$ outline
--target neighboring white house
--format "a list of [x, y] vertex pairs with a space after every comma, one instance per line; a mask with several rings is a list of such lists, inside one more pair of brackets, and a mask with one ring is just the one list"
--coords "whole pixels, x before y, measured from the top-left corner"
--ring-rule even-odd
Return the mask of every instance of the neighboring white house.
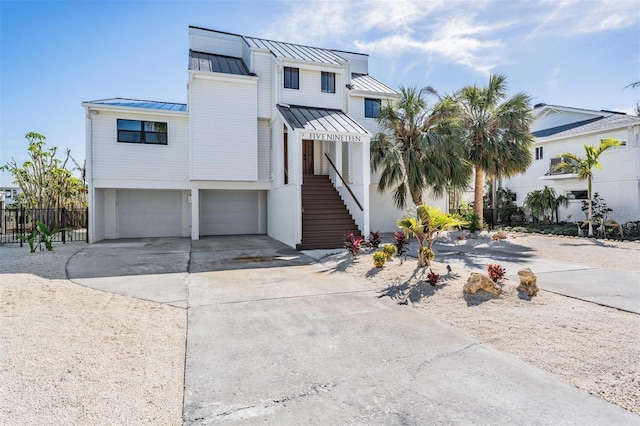
[[21, 191], [20, 187], [14, 182], [14, 177], [10, 175], [0, 175], [0, 198], [4, 203], [2, 207], [3, 208], [7, 207], [15, 203], [16, 197]]
[[[367, 236], [371, 230], [391, 231], [402, 212], [393, 207], [389, 194], [378, 195], [369, 168], [369, 145], [377, 130], [376, 114], [381, 103], [398, 96], [395, 91], [368, 75], [368, 55], [272, 41], [189, 26], [188, 103], [184, 104], [116, 98], [85, 102], [87, 170], [89, 193], [91, 241], [119, 238], [183, 236], [197, 240], [200, 236], [232, 234], [266, 234], [293, 247], [303, 242], [302, 205], [302, 187], [305, 175], [328, 175], [362, 234]], [[342, 175], [355, 197], [350, 194], [337, 173]]]
[[516, 193], [516, 203], [521, 206], [529, 192], [548, 186], [554, 188], [557, 194], [567, 196], [570, 200], [568, 208], [559, 208], [559, 220], [567, 220], [570, 214], [573, 221], [583, 220], [585, 216], [581, 209], [582, 201], [587, 198], [587, 181], [580, 181], [575, 174], [554, 171], [554, 165], [562, 161], [560, 157], [562, 153], [569, 152], [584, 157], [585, 153], [584, 145], [598, 145], [602, 139], [613, 138], [622, 141], [622, 145], [605, 151], [600, 158], [602, 170], [594, 168], [593, 193], [597, 192], [612, 211], [608, 217], [621, 223], [640, 220], [640, 117], [602, 110], [598, 111], [552, 105], [540, 104], [534, 107], [535, 120], [531, 128], [532, 134], [536, 137], [533, 149], [533, 163], [525, 173], [504, 180], [502, 186]]

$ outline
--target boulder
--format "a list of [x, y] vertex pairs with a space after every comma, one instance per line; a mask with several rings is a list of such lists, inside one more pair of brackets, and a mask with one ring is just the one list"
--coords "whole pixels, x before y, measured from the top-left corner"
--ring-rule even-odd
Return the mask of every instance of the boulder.
[[463, 288], [463, 292], [474, 294], [478, 291], [481, 290], [491, 293], [495, 295], [499, 295], [502, 293], [502, 289], [487, 276], [479, 273], [471, 273], [468, 279]]
[[518, 271], [518, 275], [520, 280], [520, 284], [517, 288], [518, 291], [522, 291], [527, 293], [530, 297], [535, 295], [539, 290], [537, 283], [537, 277], [529, 268], [525, 268]]

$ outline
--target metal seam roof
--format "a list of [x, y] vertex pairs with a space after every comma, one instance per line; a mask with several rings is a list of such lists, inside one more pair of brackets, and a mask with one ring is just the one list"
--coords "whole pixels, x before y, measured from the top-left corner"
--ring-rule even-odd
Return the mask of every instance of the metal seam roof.
[[291, 105], [287, 106], [278, 104], [277, 108], [290, 126], [295, 129], [299, 129], [349, 133], [363, 133], [367, 134], [370, 133], [356, 121], [341, 110]]
[[189, 55], [189, 70], [220, 73], [249, 76], [250, 75], [249, 71], [244, 62], [241, 58], [238, 58], [190, 50]]
[[242, 36], [249, 46], [259, 48], [270, 50], [274, 56], [284, 58], [340, 65], [346, 60], [335, 52], [329, 49], [301, 45], [284, 42], [280, 42], [246, 36]]
[[395, 90], [389, 87], [367, 74], [352, 73], [352, 79], [354, 90], [360, 91], [380, 93], [391, 94], [398, 94]]
[[548, 129], [543, 129], [531, 134], [539, 139], [552, 139], [562, 137], [567, 137], [591, 132], [604, 131], [619, 127], [623, 127], [635, 125], [640, 125], [640, 118], [627, 115], [616, 114], [605, 117], [599, 117], [592, 119]]
[[104, 106], [128, 107], [146, 109], [162, 110], [167, 111], [179, 111], [183, 112], [187, 111], [187, 104], [153, 101], [122, 98], [110, 98], [108, 99], [104, 99], [84, 102], [88, 104], [106, 105]]

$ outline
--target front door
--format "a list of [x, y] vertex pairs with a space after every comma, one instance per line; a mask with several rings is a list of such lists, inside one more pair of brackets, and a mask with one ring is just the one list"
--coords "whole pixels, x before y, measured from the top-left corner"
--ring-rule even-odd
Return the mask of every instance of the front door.
[[303, 140], [303, 174], [314, 174], [314, 163], [313, 159], [314, 149], [314, 145], [313, 140]]

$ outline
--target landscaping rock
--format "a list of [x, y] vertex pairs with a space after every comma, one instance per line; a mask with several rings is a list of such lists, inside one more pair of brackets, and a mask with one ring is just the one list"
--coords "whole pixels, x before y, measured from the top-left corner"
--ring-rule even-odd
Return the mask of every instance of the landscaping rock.
[[518, 271], [518, 275], [520, 280], [520, 284], [516, 290], [526, 292], [530, 296], [534, 296], [539, 290], [537, 283], [537, 277], [529, 268], [525, 268]]
[[495, 295], [499, 295], [502, 293], [502, 289], [495, 283], [491, 279], [484, 275], [479, 273], [471, 273], [471, 274], [464, 286], [463, 291], [467, 293], [474, 294], [478, 291], [481, 290], [491, 293]]

